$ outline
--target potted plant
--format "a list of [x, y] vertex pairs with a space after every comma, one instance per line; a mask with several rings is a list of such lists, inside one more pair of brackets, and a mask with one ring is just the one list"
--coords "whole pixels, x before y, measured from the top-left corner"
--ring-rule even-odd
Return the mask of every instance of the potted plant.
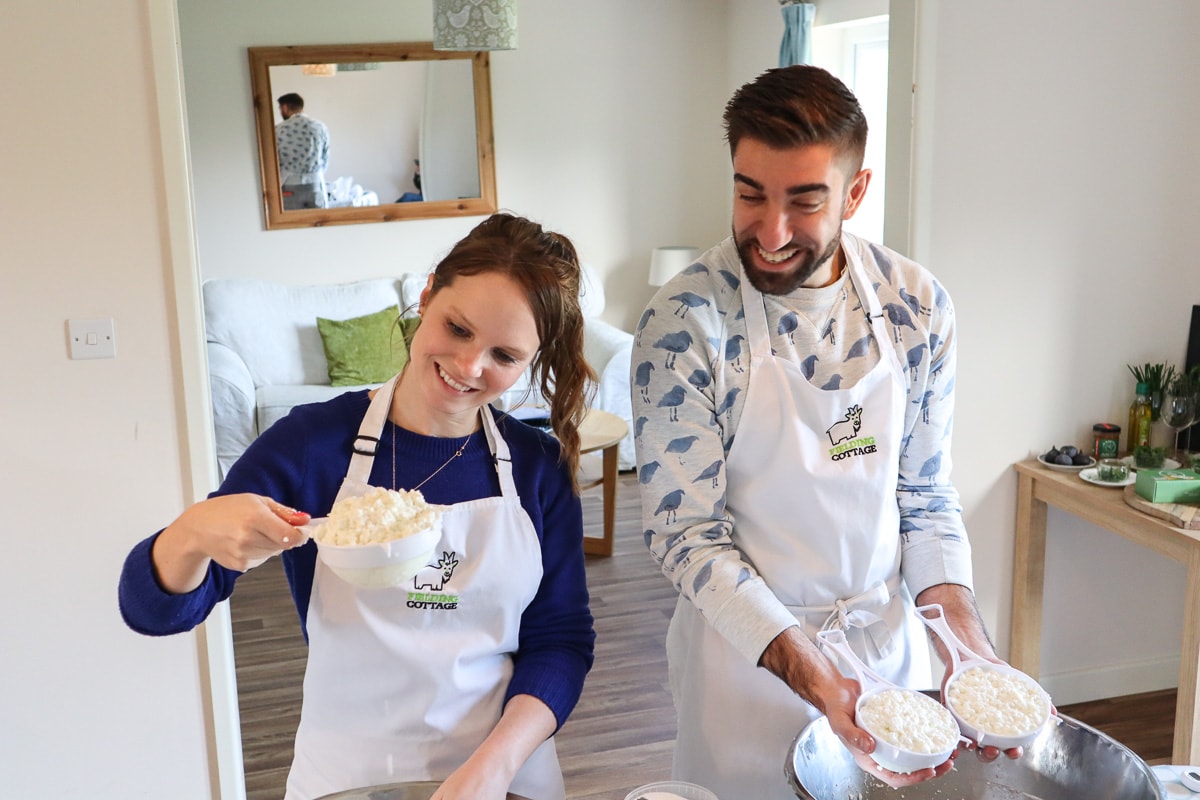
[[1160, 419], [1162, 400], [1164, 393], [1176, 376], [1176, 369], [1173, 364], [1161, 363], [1147, 363], [1139, 367], [1131, 365], [1126, 365], [1137, 382], [1146, 384], [1149, 391], [1151, 406], [1151, 421], [1156, 423]]

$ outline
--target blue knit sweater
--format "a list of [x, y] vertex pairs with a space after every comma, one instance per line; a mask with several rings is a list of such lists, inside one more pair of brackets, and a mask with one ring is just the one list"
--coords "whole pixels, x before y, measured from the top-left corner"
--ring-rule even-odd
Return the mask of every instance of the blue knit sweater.
[[[506, 698], [520, 693], [536, 696], [553, 709], [560, 727], [576, 704], [593, 657], [594, 630], [589, 609], [582, 546], [582, 511], [565, 469], [558, 464], [558, 440], [543, 432], [493, 411], [511, 453], [515, 486], [542, 546], [543, 577], [538, 592], [522, 614], [518, 650], [512, 654], [514, 667]], [[366, 391], [354, 391], [323, 403], [300, 406], [263, 433], [235, 464], [214, 496], [249, 492], [266, 496], [319, 518], [328, 514], [349, 464], [353, 440], [370, 403]], [[150, 557], [156, 534], [137, 544], [126, 559], [118, 588], [122, 617], [133, 630], [149, 635], [166, 635], [190, 630], [205, 620], [215, 605], [230, 596], [241, 573], [212, 563], [204, 583], [186, 595], [167, 594], [157, 581]], [[393, 449], [396, 488], [416, 486], [450, 458], [464, 440], [421, 436], [386, 423], [369, 482], [390, 488], [393, 484]], [[464, 454], [420, 488], [427, 501], [438, 504], [452, 504], [500, 494], [499, 483], [485, 436], [473, 435]], [[314, 576], [317, 546], [311, 542], [280, 555], [306, 638], [305, 622]]]

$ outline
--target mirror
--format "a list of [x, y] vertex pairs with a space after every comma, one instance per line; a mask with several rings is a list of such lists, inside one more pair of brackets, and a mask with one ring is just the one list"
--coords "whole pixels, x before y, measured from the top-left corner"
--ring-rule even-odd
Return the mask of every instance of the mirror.
[[[266, 229], [278, 229], [441, 217], [487, 215], [497, 210], [495, 184], [489, 61], [487, 52], [436, 51], [430, 42], [378, 44], [258, 47], [248, 49]], [[284, 121], [277, 98], [292, 92], [304, 98], [303, 116], [322, 122], [328, 132], [326, 169], [300, 174], [280, 167], [275, 125]]]

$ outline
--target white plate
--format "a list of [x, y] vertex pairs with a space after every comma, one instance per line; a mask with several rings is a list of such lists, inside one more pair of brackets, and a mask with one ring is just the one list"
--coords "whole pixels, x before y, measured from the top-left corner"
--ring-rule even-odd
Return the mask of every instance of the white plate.
[[1085, 468], [1079, 472], [1079, 476], [1082, 480], [1095, 485], [1109, 487], [1121, 487], [1131, 485], [1136, 482], [1136, 475], [1130, 472], [1125, 480], [1113, 482], [1100, 480], [1098, 476], [1099, 472], [1099, 468]]
[[[1156, 469], [1167, 470], [1180, 468], [1180, 462], [1170, 458], [1165, 458], [1162, 466]], [[1133, 455], [1129, 455], [1121, 459], [1123, 463], [1127, 464], [1131, 470], [1135, 471], [1143, 468], [1136, 465]]]
[[1096, 461], [1094, 457], [1090, 456], [1087, 464], [1079, 465], [1063, 465], [1050, 463], [1045, 460], [1040, 453], [1037, 457], [1037, 461], [1044, 466], [1049, 469], [1057, 471], [1070, 472], [1078, 472], [1082, 470], [1096, 465]]

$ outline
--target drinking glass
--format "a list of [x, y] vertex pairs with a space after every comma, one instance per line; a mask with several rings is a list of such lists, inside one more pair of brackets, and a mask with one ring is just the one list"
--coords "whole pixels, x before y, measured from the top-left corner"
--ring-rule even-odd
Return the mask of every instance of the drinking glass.
[[1188, 466], [1191, 460], [1189, 455], [1179, 450], [1179, 433], [1191, 425], [1196, 421], [1197, 405], [1197, 396], [1185, 382], [1176, 381], [1164, 392], [1160, 415], [1160, 419], [1174, 434], [1174, 457], [1183, 466]]

